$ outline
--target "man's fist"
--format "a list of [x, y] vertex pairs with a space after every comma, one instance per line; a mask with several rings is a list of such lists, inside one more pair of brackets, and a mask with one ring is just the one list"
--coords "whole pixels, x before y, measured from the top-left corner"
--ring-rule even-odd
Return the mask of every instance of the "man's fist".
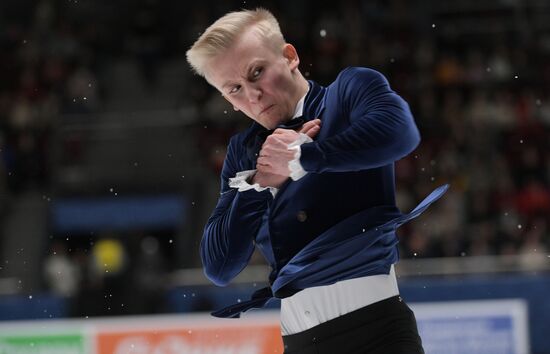
[[287, 129], [277, 129], [269, 136], [268, 136], [261, 149], [257, 161], [257, 168], [259, 172], [273, 174], [287, 177], [291, 174], [288, 166], [288, 162], [294, 159], [295, 150], [288, 150], [288, 145], [295, 141], [299, 138], [299, 133], [307, 134], [312, 139], [319, 133], [321, 121], [316, 119], [305, 123], [298, 131]]

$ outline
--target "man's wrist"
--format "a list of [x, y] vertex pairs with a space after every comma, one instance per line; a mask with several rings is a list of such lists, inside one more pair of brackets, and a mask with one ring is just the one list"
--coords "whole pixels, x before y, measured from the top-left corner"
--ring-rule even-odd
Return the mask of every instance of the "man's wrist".
[[240, 192], [248, 191], [252, 189], [258, 192], [268, 189], [271, 193], [274, 198], [278, 190], [278, 189], [274, 187], [268, 186], [263, 187], [256, 181], [254, 177], [257, 173], [257, 170], [247, 170], [245, 171], [237, 172], [236, 176], [232, 178], [229, 178], [229, 187], [235, 188]]

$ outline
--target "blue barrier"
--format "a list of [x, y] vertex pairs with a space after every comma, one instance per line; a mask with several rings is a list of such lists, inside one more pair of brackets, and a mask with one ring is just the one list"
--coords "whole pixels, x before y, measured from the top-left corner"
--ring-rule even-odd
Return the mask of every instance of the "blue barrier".
[[24, 295], [26, 296], [16, 295], [0, 296], [0, 321], [31, 319], [38, 319], [63, 318], [68, 316], [69, 307], [67, 299], [58, 296], [47, 294]]

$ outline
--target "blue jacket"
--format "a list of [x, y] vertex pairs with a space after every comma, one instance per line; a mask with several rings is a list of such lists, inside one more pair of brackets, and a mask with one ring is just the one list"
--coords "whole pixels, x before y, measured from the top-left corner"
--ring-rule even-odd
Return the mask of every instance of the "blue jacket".
[[246, 147], [263, 127], [256, 123], [231, 138], [221, 176], [221, 195], [204, 231], [200, 249], [205, 273], [216, 285], [223, 286], [229, 283], [247, 264], [257, 246], [272, 268], [269, 280], [272, 287], [258, 290], [251, 300], [213, 313], [220, 317], [239, 317], [240, 312], [256, 307], [261, 307], [274, 296], [282, 299], [308, 287], [332, 284], [341, 280], [377, 274], [388, 274], [390, 268], [398, 259], [396, 228], [417, 215], [442, 195], [448, 186], [442, 186], [434, 192], [410, 214], [401, 214], [395, 203], [394, 163], [414, 150], [421, 140], [407, 103], [392, 90], [383, 75], [368, 68], [347, 68], [326, 88], [309, 80], [310, 88], [305, 99], [303, 117], [306, 121], [321, 118], [321, 130], [313, 142], [302, 145], [300, 162], [308, 174], [297, 181], [288, 180], [282, 185], [274, 198], [268, 190], [260, 192], [253, 190], [240, 192], [228, 186], [228, 180], [240, 171], [255, 169], [255, 155], [248, 154]]

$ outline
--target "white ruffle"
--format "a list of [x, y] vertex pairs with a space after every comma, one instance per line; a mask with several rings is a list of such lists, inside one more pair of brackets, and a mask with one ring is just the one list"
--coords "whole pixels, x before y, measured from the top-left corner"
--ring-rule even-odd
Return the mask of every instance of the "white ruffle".
[[255, 174], [257, 170], [253, 170], [248, 170], [237, 172], [236, 176], [232, 178], [229, 178], [229, 187], [233, 188], [237, 188], [239, 192], [247, 191], [248, 190], [253, 189], [259, 192], [268, 189], [271, 193], [274, 198], [278, 190], [278, 189], [274, 187], [262, 187], [257, 183], [249, 184], [247, 180]]
[[294, 156], [293, 160], [289, 161], [288, 166], [292, 180], [296, 181], [298, 180], [307, 174], [300, 162], [301, 152], [300, 145], [314, 141], [307, 135], [300, 132], [300, 135], [298, 139], [288, 145], [288, 150], [295, 150]]

